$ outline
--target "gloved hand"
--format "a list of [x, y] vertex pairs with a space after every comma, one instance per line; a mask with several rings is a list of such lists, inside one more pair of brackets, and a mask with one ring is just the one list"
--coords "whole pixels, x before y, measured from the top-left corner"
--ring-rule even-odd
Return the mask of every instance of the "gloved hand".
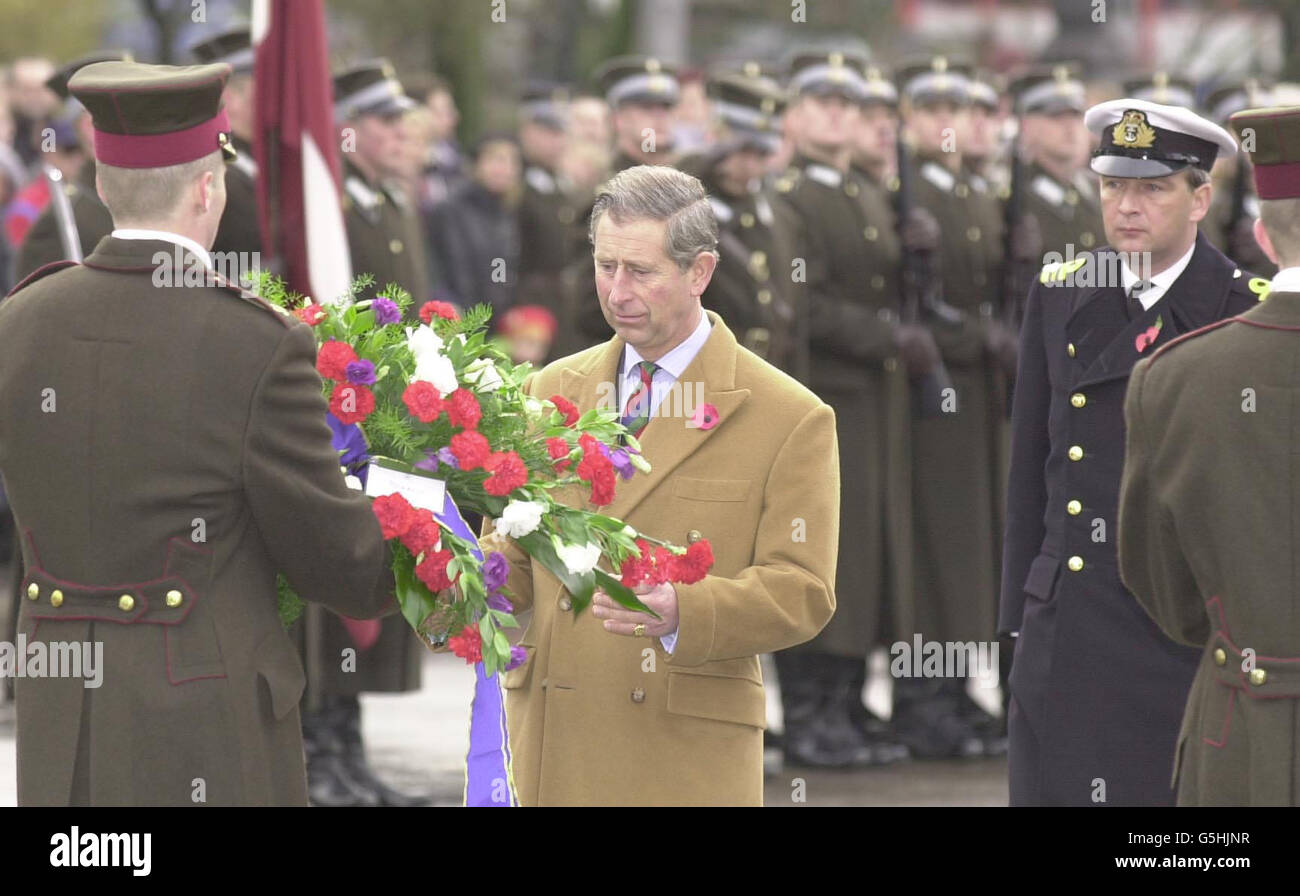
[[940, 226], [934, 215], [924, 208], [914, 207], [909, 212], [902, 231], [902, 242], [904, 249], [915, 251], [932, 252], [938, 248], [942, 235]]
[[999, 320], [992, 320], [988, 322], [985, 338], [986, 349], [992, 358], [999, 364], [1006, 375], [1013, 376], [1016, 372], [1018, 357], [1018, 334], [1010, 327]]
[[900, 357], [910, 378], [920, 377], [929, 373], [941, 364], [941, 356], [932, 334], [927, 327], [914, 324], [902, 324], [897, 327], [894, 336]]

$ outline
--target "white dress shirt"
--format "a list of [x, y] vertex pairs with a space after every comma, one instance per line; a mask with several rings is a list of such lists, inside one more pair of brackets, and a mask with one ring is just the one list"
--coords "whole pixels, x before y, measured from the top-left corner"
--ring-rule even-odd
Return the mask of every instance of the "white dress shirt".
[[[1192, 246], [1176, 263], [1160, 272], [1152, 275], [1149, 279], [1150, 286], [1138, 296], [1145, 310], [1149, 310], [1165, 293], [1187, 267], [1195, 250], [1195, 241]], [[1121, 253], [1121, 273], [1123, 290], [1127, 294], [1134, 283], [1138, 283], [1141, 278], [1128, 267], [1126, 253]]]
[[197, 256], [207, 268], [212, 269], [212, 260], [209, 252], [192, 239], [181, 235], [165, 231], [129, 228], [119, 228], [113, 230], [110, 235], [115, 238], [129, 240], [158, 240], [170, 242], [181, 246], [189, 250]]
[[[699, 323], [688, 337], [658, 360], [651, 384], [651, 397], [648, 414], [653, 417], [664, 399], [706, 342], [710, 334], [711, 324], [701, 308]], [[641, 384], [641, 374], [637, 366], [644, 358], [629, 343], [624, 350], [620, 379], [619, 408], [620, 415], [626, 407], [627, 401]], [[675, 631], [660, 638], [664, 650], [671, 654], [674, 650], [679, 632]]]

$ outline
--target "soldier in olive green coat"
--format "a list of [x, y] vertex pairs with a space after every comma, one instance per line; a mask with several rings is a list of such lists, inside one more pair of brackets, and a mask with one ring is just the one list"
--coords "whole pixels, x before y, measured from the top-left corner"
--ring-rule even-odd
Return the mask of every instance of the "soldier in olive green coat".
[[[387, 549], [366, 497], [346, 488], [330, 440], [310, 329], [214, 275], [207, 286], [160, 285], [160, 258], [180, 257], [184, 272], [211, 264], [208, 253], [224, 204], [222, 160], [228, 126], [217, 105], [228, 66], [169, 67], [107, 61], [81, 69], [70, 86], [94, 117], [101, 187], [121, 229], [103, 240], [82, 265], [47, 266], [0, 303], [0, 471], [20, 527], [25, 565], [19, 638], [31, 656], [38, 645], [71, 645], [80, 665], [28, 669], [17, 685], [18, 798], [21, 805], [307, 805], [299, 712], [305, 674], [277, 612], [276, 573], [283, 572], [297, 591], [359, 618], [396, 610]], [[158, 168], [187, 165], [192, 177], [171, 203], [141, 203], [143, 182]]]
[[1300, 347], [1300, 204], [1300, 107], [1242, 110], [1229, 119], [1239, 136], [1250, 128], [1255, 138], [1251, 158], [1262, 205], [1254, 232], [1262, 249], [1280, 268], [1264, 301], [1246, 312], [1172, 341], [1134, 368], [1126, 398], [1127, 452], [1120, 494], [1119, 558], [1121, 577], [1143, 607], [1171, 638], [1202, 649], [1172, 760], [1178, 805], [1300, 805], [1300, 734], [1295, 723], [1300, 690], [1300, 633], [1295, 612], [1296, 513], [1295, 460], [1296, 355]]

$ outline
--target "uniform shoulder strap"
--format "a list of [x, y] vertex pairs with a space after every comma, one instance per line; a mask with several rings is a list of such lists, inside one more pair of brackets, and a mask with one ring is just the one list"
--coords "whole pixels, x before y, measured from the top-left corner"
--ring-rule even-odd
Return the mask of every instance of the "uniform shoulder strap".
[[274, 315], [285, 327], [291, 327], [293, 323], [293, 317], [289, 311], [275, 304], [268, 302], [255, 294], [220, 275], [214, 273], [212, 277], [213, 285], [217, 288], [235, 295], [250, 304]]

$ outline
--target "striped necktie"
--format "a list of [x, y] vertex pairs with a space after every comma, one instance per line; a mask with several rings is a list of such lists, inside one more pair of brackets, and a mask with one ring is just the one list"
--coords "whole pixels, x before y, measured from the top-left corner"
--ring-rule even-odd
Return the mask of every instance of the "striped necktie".
[[650, 420], [651, 388], [653, 377], [659, 365], [649, 361], [640, 361], [637, 366], [640, 372], [640, 381], [625, 405], [620, 421], [634, 437], [639, 438]]

